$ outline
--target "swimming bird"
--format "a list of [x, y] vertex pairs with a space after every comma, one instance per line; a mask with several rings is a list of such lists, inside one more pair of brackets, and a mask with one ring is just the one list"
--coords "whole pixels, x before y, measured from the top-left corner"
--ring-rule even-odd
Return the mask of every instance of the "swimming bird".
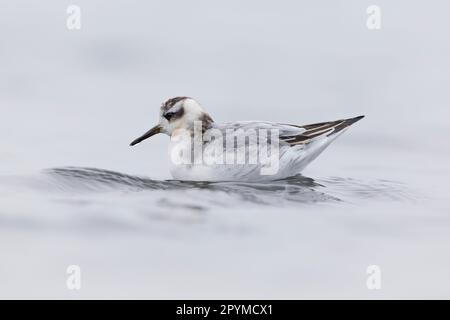
[[189, 97], [181, 96], [167, 100], [161, 105], [159, 123], [141, 136], [130, 143], [131, 147], [159, 133], [169, 135], [171, 139], [169, 146], [170, 164], [170, 171], [174, 179], [178, 180], [201, 181], [262, 181], [282, 179], [298, 174], [333, 141], [339, 136], [351, 125], [365, 116], [360, 116], [352, 118], [304, 125], [283, 124], [265, 121], [242, 121], [227, 123], [216, 123], [197, 101]]

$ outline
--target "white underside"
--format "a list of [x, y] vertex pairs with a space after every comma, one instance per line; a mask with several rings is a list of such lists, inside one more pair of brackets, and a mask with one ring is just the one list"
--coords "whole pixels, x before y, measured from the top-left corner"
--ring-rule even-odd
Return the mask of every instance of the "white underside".
[[[202, 159], [197, 159], [197, 164], [177, 164], [169, 158], [171, 175], [175, 180], [196, 181], [267, 181], [281, 179], [293, 176], [298, 174], [310, 163], [333, 141], [345, 130], [343, 130], [336, 134], [329, 136], [324, 135], [316, 138], [307, 145], [290, 146], [284, 143], [280, 145], [277, 159], [268, 160], [264, 163], [248, 164], [215, 164], [211, 157], [207, 147], [203, 150]], [[180, 147], [177, 144], [184, 142], [172, 142], [169, 151], [169, 155], [173, 147]], [[257, 145], [247, 146], [247, 150], [258, 147]], [[212, 142], [209, 147], [214, 147]]]

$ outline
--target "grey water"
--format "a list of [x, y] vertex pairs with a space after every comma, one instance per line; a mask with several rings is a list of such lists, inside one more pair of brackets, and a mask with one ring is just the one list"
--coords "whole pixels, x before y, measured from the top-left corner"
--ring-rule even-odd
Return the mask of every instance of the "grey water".
[[[256, 299], [341, 298], [450, 298], [450, 199], [448, 190], [450, 154], [448, 138], [450, 134], [450, 43], [445, 41], [450, 25], [446, 15], [450, 6], [439, 1], [377, 1], [382, 11], [382, 29], [369, 31], [366, 26], [368, 4], [360, 1], [229, 1], [225, 2], [197, 1], [76, 1], [81, 10], [81, 30], [66, 29], [67, 5], [58, 1], [1, 1], [0, 41], [0, 298], [177, 298], [181, 299], [248, 298]], [[131, 149], [128, 143], [156, 123], [160, 102], [175, 95], [191, 95], [202, 104], [215, 121], [260, 120], [305, 124], [366, 114], [299, 175], [283, 180], [260, 183], [232, 182], [189, 182], [172, 180], [168, 170], [167, 137], [159, 135]], [[81, 266], [81, 290], [69, 290], [66, 284], [69, 265]], [[381, 270], [381, 289], [369, 290], [367, 267], [374, 265]]]

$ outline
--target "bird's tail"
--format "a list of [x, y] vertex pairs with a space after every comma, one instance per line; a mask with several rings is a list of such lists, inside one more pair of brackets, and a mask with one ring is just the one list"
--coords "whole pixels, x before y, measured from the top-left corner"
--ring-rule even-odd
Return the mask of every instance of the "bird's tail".
[[[299, 159], [298, 168], [298, 172], [300, 172], [312, 161], [316, 158], [338, 137], [350, 126], [365, 117], [363, 116], [359, 116], [353, 118], [345, 119], [329, 122], [315, 124], [303, 127], [308, 130], [304, 133], [309, 138], [304, 145], [305, 156]], [[308, 135], [308, 131], [312, 133]]]
[[346, 119], [336, 121], [337, 124], [334, 126], [334, 130], [327, 135], [332, 135], [336, 134], [352, 125], [354, 123], [364, 118], [364, 115], [363, 115], [352, 118]]

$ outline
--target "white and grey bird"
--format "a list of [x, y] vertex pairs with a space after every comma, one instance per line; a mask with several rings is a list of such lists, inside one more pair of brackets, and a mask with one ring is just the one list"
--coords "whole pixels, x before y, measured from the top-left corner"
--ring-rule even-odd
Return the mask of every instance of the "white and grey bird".
[[[304, 125], [283, 124], [264, 121], [242, 121], [227, 123], [217, 123], [206, 113], [198, 102], [189, 97], [175, 97], [164, 102], [161, 107], [159, 123], [140, 137], [131, 142], [133, 146], [158, 133], [164, 133], [171, 137], [170, 150], [192, 150], [189, 162], [170, 161], [170, 169], [173, 179], [191, 181], [266, 181], [286, 178], [298, 174], [313, 160], [333, 141], [351, 125], [365, 116], [359, 116], [354, 118]], [[266, 131], [264, 139], [259, 135], [256, 139], [252, 139], [248, 133], [257, 131]], [[228, 146], [226, 136], [231, 134], [237, 139]], [[193, 151], [195, 142], [201, 146], [200, 152]], [[268, 149], [267, 157], [263, 159], [261, 149]], [[188, 133], [189, 139], [179, 139], [182, 134]], [[248, 161], [252, 155], [256, 155], [257, 162]], [[223, 159], [232, 161], [217, 162], [219, 154]], [[245, 141], [245, 145], [239, 145], [236, 141]], [[276, 170], [265, 170], [270, 166]], [[276, 139], [270, 133], [277, 133]], [[243, 155], [240, 159], [235, 153]], [[276, 140], [276, 147], [271, 149]], [[222, 133], [224, 138], [217, 137]]]

